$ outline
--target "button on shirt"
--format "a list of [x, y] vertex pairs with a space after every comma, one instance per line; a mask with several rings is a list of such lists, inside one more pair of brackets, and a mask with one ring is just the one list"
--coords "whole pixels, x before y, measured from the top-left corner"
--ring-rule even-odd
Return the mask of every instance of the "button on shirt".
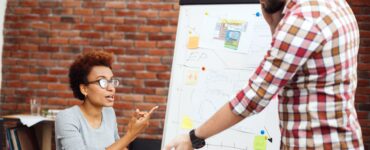
[[230, 101], [230, 106], [234, 113], [247, 117], [262, 111], [273, 97], [278, 93], [280, 126], [282, 136], [281, 149], [363, 149], [362, 135], [354, 105], [355, 92], [357, 84], [357, 56], [359, 45], [359, 32], [357, 23], [352, 11], [345, 0], [293, 0], [287, 2], [283, 12], [284, 16], [278, 25], [273, 36], [271, 46], [264, 58], [244, 89], [239, 92], [235, 98]]

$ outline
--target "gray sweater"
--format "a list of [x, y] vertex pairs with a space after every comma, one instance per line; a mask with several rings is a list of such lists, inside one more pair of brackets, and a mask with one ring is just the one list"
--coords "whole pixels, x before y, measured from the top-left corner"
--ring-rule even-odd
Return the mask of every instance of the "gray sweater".
[[112, 144], [119, 139], [119, 136], [117, 128], [116, 116], [114, 111], [112, 107], [106, 107], [102, 109], [102, 122], [100, 128], [93, 128], [91, 127], [78, 106], [73, 106], [58, 113], [55, 122], [55, 131], [56, 149], [59, 150], [103, 150]]

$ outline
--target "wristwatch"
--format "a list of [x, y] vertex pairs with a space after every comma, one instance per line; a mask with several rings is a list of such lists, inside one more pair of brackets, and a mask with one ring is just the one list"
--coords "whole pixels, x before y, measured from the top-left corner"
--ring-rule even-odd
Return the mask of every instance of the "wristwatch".
[[192, 143], [192, 147], [195, 149], [198, 149], [204, 147], [205, 145], [206, 144], [204, 139], [200, 138], [195, 135], [195, 129], [193, 129], [189, 132], [191, 143]]

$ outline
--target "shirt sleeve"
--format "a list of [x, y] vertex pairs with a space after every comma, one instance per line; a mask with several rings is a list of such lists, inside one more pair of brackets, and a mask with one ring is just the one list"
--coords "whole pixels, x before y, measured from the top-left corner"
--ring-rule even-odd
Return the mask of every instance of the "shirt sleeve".
[[276, 31], [272, 39], [271, 47], [260, 64], [257, 68], [252, 76], [249, 80], [247, 86], [238, 93], [229, 103], [232, 110], [235, 114], [247, 117], [259, 112], [263, 110], [269, 103], [272, 98], [276, 95], [279, 90], [285, 86], [290, 79], [294, 76], [297, 71], [307, 60], [314, 52], [322, 48], [322, 46], [324, 39], [316, 24], [310, 20], [306, 20], [302, 17], [297, 15], [292, 15], [283, 19], [278, 26]]

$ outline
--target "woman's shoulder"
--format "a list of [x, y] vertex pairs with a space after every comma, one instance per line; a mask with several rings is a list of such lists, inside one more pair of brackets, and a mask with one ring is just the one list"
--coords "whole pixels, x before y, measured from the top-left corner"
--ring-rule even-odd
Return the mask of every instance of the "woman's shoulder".
[[67, 108], [59, 112], [58, 113], [56, 117], [56, 121], [60, 121], [63, 120], [65, 121], [70, 120], [74, 120], [75, 117], [76, 119], [79, 113], [79, 109], [78, 106], [73, 106], [68, 108]]

